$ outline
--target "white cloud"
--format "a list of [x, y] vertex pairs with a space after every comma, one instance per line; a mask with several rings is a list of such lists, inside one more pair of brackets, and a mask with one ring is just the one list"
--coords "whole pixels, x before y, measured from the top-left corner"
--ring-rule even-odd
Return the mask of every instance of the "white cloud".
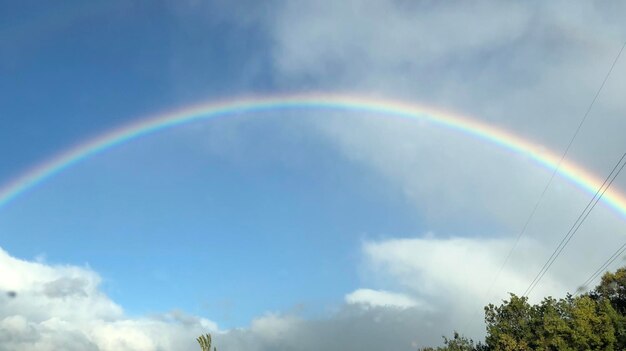
[[[195, 337], [205, 332], [213, 332], [215, 342], [220, 348], [233, 351], [297, 350], [343, 350], [353, 348], [372, 350], [384, 348], [407, 348], [411, 345], [434, 345], [440, 343], [440, 336], [458, 330], [475, 337], [483, 335], [480, 307], [489, 300], [485, 295], [487, 284], [501, 261], [504, 248], [509, 247], [510, 241], [499, 239], [460, 238], [438, 239], [434, 234], [422, 239], [391, 239], [364, 242], [362, 249], [368, 276], [382, 275], [404, 291], [399, 293], [388, 290], [359, 289], [345, 296], [346, 303], [335, 312], [316, 319], [304, 319], [298, 316], [270, 313], [253, 320], [248, 328], [219, 331], [216, 324], [208, 320], [176, 311], [150, 317], [130, 318], [125, 316], [122, 309], [98, 290], [99, 276], [89, 268], [70, 266], [54, 266], [19, 260], [0, 250], [0, 273], [13, 278], [1, 281], [0, 289], [18, 293], [14, 298], [4, 297], [0, 310], [0, 350], [52, 350], [60, 348], [70, 350], [190, 350], [196, 348]], [[495, 290], [524, 287], [524, 275], [538, 268], [528, 257], [544, 254], [546, 250], [535, 242], [526, 240], [521, 243], [521, 248], [528, 256], [516, 256], [510, 267], [504, 270]], [[538, 295], [559, 292], [571, 282], [566, 278], [549, 274], [539, 289]]]
[[404, 309], [421, 305], [418, 301], [411, 297], [404, 294], [391, 292], [382, 290], [364, 289], [359, 289], [345, 296], [346, 303], [360, 305], [367, 307], [387, 307]]
[[[438, 329], [444, 325], [449, 325], [449, 321], [444, 317], [413, 308], [400, 309], [396, 308], [374, 307], [364, 309], [359, 306], [347, 305], [332, 315], [318, 319], [301, 319], [286, 315], [274, 315], [262, 318], [263, 328], [233, 330], [224, 335], [220, 335], [218, 348], [239, 351], [274, 350], [278, 351], [287, 350], [353, 350], [407, 349], [417, 340], [420, 345], [436, 344], [442, 342]], [[272, 330], [273, 325], [288, 332], [277, 335]], [[271, 337], [264, 335], [267, 331]]]
[[289, 334], [296, 328], [298, 328], [302, 321], [294, 316], [287, 315], [285, 316], [274, 313], [272, 313], [253, 320], [250, 327], [250, 331], [255, 334], [264, 339], [271, 340], [279, 340], [282, 338], [287, 338]]
[[100, 278], [97, 273], [86, 267], [46, 265], [40, 262], [33, 262], [16, 259], [0, 248], [0, 291], [11, 292], [16, 296], [4, 294], [0, 306], [0, 350], [18, 351], [23, 350], [35, 351], [52, 350], [79, 350], [120, 351], [175, 350], [195, 348], [195, 337], [206, 332], [219, 332], [215, 323], [206, 319], [192, 316], [176, 311], [153, 317], [130, 318], [124, 315], [123, 309], [99, 290]]
[[[279, 350], [315, 350], [321, 348], [329, 350], [344, 350], [348, 348], [379, 349], [385, 346], [404, 347], [414, 341], [414, 327], [424, 331], [423, 344], [439, 342], [439, 334], [431, 332], [438, 318], [427, 311], [415, 308], [417, 300], [399, 294], [363, 289], [348, 295], [347, 300], [360, 306], [345, 305], [336, 312], [318, 319], [308, 320], [292, 315], [270, 313], [253, 320], [248, 328], [220, 331], [214, 322], [176, 310], [155, 316], [133, 318], [125, 316], [123, 309], [99, 290], [100, 278], [97, 273], [86, 267], [53, 265], [18, 259], [0, 249], [0, 274], [7, 279], [0, 280], [0, 291], [17, 293], [15, 297], [4, 294], [0, 306], [0, 350], [22, 351], [75, 350], [113, 351], [186, 350], [198, 349], [195, 338], [202, 333], [211, 332], [219, 348], [232, 351]], [[360, 307], [361, 303], [370, 304], [366, 310]], [[388, 337], [398, 332], [397, 338]]]
[[[500, 239], [458, 238], [443, 239], [429, 238], [416, 238], [414, 239], [393, 239], [364, 243], [364, 252], [371, 273], [389, 275], [403, 286], [411, 289], [415, 294], [430, 301], [444, 301], [458, 305], [456, 308], [473, 308], [482, 306], [498, 297], [503, 298], [510, 292], [521, 294], [529, 283], [528, 276], [538, 271], [540, 267], [538, 261], [528, 261], [526, 257], [513, 257], [513, 262], [506, 266], [500, 275], [489, 298], [485, 295], [512, 244], [512, 240]], [[538, 289], [536, 296], [562, 294], [569, 286], [558, 278], [548, 274]], [[544, 255], [547, 249], [535, 242], [525, 240], [519, 244], [519, 251], [533, 253], [528, 255]]]
[[[497, 304], [512, 293], [521, 296], [553, 248], [534, 240], [522, 239], [517, 248], [517, 253], [513, 255], [496, 280], [496, 275], [501, 268], [505, 257], [512, 245], [512, 239], [458, 238], [446, 238], [428, 237], [424, 238], [390, 239], [365, 242], [362, 248], [367, 268], [365, 276], [370, 282], [382, 281], [391, 282], [406, 292], [405, 296], [409, 299], [425, 302], [432, 313], [447, 315], [451, 320], [439, 324], [436, 329], [440, 336], [453, 329], [475, 338], [484, 337], [484, 325], [482, 321], [482, 308], [489, 303]], [[609, 248], [600, 253], [591, 249], [585, 250], [580, 246], [575, 249], [579, 253], [578, 260], [571, 258], [554, 266], [543, 278], [530, 296], [531, 302], [536, 303], [546, 296], [564, 297], [567, 292], [574, 293], [576, 288], [608, 255], [614, 247]]]

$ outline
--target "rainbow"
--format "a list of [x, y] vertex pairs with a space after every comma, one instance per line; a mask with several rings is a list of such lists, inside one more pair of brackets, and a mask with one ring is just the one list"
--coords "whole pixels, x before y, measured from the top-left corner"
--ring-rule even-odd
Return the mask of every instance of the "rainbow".
[[[0, 208], [5, 206], [17, 197], [53, 176], [90, 157], [122, 143], [166, 129], [192, 122], [245, 113], [269, 111], [311, 109], [324, 110], [374, 113], [401, 118], [426, 122], [460, 132], [495, 145], [516, 154], [528, 157], [547, 169], [556, 170], [557, 174], [566, 179], [588, 193], [593, 194], [601, 187], [602, 181], [590, 172], [571, 162], [564, 160], [559, 164], [560, 156], [536, 144], [505, 131], [467, 117], [428, 107], [394, 101], [352, 96], [309, 94], [285, 96], [244, 98], [229, 101], [196, 105], [136, 122], [108, 132], [64, 152], [37, 166], [0, 188]], [[626, 198], [618, 191], [609, 189], [601, 200], [626, 220]]]

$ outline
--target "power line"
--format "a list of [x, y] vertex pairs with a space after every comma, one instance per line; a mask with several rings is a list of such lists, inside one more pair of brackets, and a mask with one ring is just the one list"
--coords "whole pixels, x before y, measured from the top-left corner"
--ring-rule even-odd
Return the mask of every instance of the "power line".
[[607, 190], [626, 165], [626, 154], [625, 152], [615, 165], [600, 187], [578, 217], [567, 233], [563, 237], [561, 241], [557, 246], [542, 268], [527, 288], [523, 294], [523, 296], [528, 296], [538, 284], [559, 256], [586, 219]]
[[538, 199], [534, 205], [529, 216], [524, 223], [521, 230], [518, 234], [514, 243], [500, 267], [491, 284], [487, 292], [487, 296], [489, 294], [517, 246], [521, 238], [525, 233], [529, 225], [537, 211], [550, 186], [554, 179], [557, 172], [572, 146], [575, 139], [579, 133], [590, 112], [606, 83], [620, 57], [626, 45], [625, 41], [611, 65], [600, 86], [596, 92], [590, 104], [585, 112], [574, 133], [568, 143], [562, 155], [552, 173], [547, 183], [543, 189]]
[[[574, 223], [573, 225], [563, 238], [546, 262], [538, 274], [537, 274], [524, 293], [523, 296], [528, 296], [538, 284], [567, 245], [573, 236], [578, 230], [605, 192], [610, 186], [614, 180], [619, 174], [626, 164], [620, 165], [626, 156], [625, 152], [609, 175]], [[619, 59], [626, 45], [625, 41], [613, 62], [602, 83], [585, 114], [584, 120], [587, 116]], [[573, 138], [566, 149], [566, 154], [573, 141]], [[602, 189], [608, 180], [608, 185], [602, 191]], [[610, 179], [615, 170], [618, 172]], [[578, 133], [579, 129], [575, 132]]]
[[567, 145], [562, 155], [552, 173], [547, 183], [543, 189], [538, 199], [532, 209], [530, 214], [523, 225], [505, 259], [501, 265], [490, 286], [486, 294], [489, 295], [494, 286], [517, 246], [520, 240], [525, 233], [529, 225], [537, 211], [539, 206], [553, 181], [557, 172], [572, 146], [575, 139], [579, 133], [590, 112], [606, 83], [620, 57], [626, 46], [626, 42], [625, 41], [611, 65], [600, 86], [596, 92], [590, 104], [585, 112], [574, 133]]
[[626, 251], [626, 243], [624, 243], [589, 277], [584, 283], [580, 285], [577, 289], [580, 292], [590, 285], [598, 276], [607, 270], [610, 265]]
[[[625, 41], [611, 65], [600, 86], [596, 92], [590, 104], [585, 112], [574, 133], [567, 145], [562, 155], [552, 173], [547, 183], [543, 189], [538, 199], [534, 205], [529, 216], [524, 223], [513, 244], [491, 283], [485, 295], [489, 296], [501, 274], [504, 268], [508, 262], [522, 237], [525, 233], [537, 210], [552, 182], [561, 165], [568, 153], [575, 139], [579, 133], [596, 101], [604, 87], [615, 66], [626, 46], [626, 42]], [[469, 321], [474, 319], [476, 312], [475, 310], [473, 317]], [[463, 328], [467, 330], [467, 325]]]

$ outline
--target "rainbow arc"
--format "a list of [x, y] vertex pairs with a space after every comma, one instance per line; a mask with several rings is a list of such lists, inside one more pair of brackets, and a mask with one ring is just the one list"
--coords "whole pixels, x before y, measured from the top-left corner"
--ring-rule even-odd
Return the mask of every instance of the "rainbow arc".
[[[287, 110], [321, 110], [375, 113], [386, 116], [426, 122], [463, 133], [514, 153], [522, 155], [550, 170], [556, 170], [559, 176], [566, 179], [587, 193], [594, 194], [602, 184], [602, 179], [575, 163], [564, 159], [559, 166], [560, 156], [544, 147], [506, 131], [468, 117], [420, 105], [414, 105], [395, 101], [344, 95], [308, 94], [304, 95], [276, 96], [239, 99], [221, 102], [195, 105], [139, 121], [108, 132], [68, 150], [36, 166], [7, 184], [0, 189], [0, 208], [5, 206], [17, 197], [41, 183], [77, 163], [115, 146], [162, 130], [197, 121], [219, 118], [245, 113]], [[626, 220], [626, 196], [614, 189], [609, 189], [603, 196], [602, 201], [622, 218]]]

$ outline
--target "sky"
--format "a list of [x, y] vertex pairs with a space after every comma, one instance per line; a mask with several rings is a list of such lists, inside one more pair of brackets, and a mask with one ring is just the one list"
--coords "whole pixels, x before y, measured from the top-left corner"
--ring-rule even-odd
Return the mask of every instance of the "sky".
[[[119, 143], [82, 159], [20, 192], [0, 207], [0, 319], [0, 350], [196, 350], [196, 336], [211, 332], [220, 350], [410, 350], [440, 343], [455, 330], [478, 340], [485, 334], [481, 307], [523, 292], [593, 195], [559, 174], [527, 157], [481, 138], [425, 120], [402, 119], [382, 112], [302, 107], [242, 112], [186, 123]], [[524, 2], [338, 1], [67, 1], [62, 4], [0, 1], [0, 190], [58, 156], [113, 130], [198, 105], [286, 95], [359, 97], [359, 101], [392, 101], [449, 112], [510, 134], [560, 158], [626, 40], [623, 2], [537, 1]], [[619, 57], [564, 159], [603, 180], [626, 150], [626, 57]], [[626, 214], [600, 202], [531, 295], [531, 301], [573, 292], [626, 240]], [[609, 190], [613, 195], [626, 193], [626, 174], [619, 175]], [[538, 200], [539, 205], [518, 244], [513, 245]], [[619, 258], [610, 269], [626, 264]]]

